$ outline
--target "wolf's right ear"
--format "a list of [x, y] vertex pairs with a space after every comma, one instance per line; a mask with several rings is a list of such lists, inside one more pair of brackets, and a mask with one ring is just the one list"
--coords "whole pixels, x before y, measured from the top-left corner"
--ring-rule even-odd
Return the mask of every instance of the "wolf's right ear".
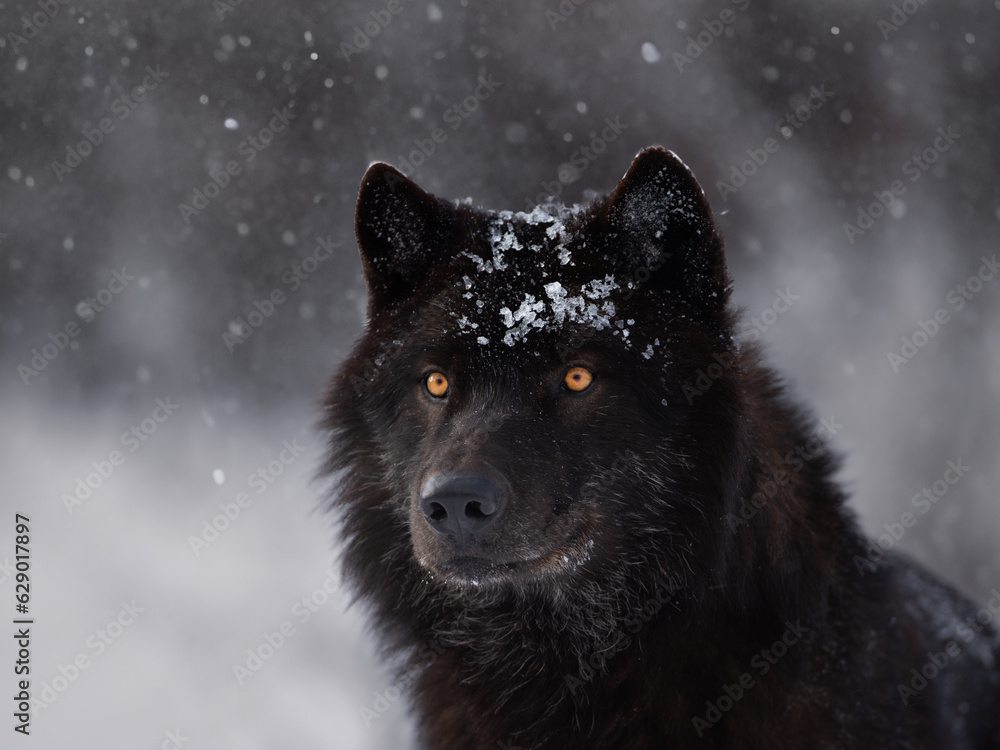
[[395, 168], [385, 163], [374, 163], [363, 177], [356, 206], [355, 227], [368, 293], [368, 315], [369, 319], [412, 293], [427, 277], [440, 260], [434, 253], [448, 252], [455, 244], [455, 234], [458, 228], [458, 214], [452, 205], [425, 192]]
[[690, 169], [672, 152], [660, 147], [650, 147], [639, 153], [605, 205], [604, 214], [607, 229], [617, 241], [618, 263], [623, 263], [629, 277], [643, 268], [648, 273], [656, 271], [646, 284], [675, 295], [697, 312], [713, 314], [724, 308], [729, 296], [729, 282], [721, 239], [715, 227], [706, 196]]

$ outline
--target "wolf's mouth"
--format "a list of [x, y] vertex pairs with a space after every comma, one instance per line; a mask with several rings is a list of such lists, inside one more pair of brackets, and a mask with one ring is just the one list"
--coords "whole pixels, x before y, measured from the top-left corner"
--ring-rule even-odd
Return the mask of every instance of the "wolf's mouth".
[[520, 560], [495, 560], [486, 556], [466, 554], [427, 561], [431, 569], [451, 583], [478, 587], [482, 585], [504, 583], [527, 583], [565, 574], [583, 566], [590, 560], [594, 545], [593, 536], [584, 536], [582, 528], [553, 551], [542, 555]]

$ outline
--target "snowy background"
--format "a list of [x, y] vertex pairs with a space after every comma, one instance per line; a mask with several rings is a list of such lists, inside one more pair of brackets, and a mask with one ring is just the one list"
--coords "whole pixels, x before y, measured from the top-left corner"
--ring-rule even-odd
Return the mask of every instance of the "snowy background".
[[[330, 521], [315, 510], [324, 488], [311, 480], [323, 452], [314, 428], [323, 385], [362, 328], [364, 292], [351, 224], [357, 185], [371, 160], [405, 163], [424, 188], [494, 208], [522, 209], [547, 192], [573, 203], [613, 187], [638, 149], [658, 142], [680, 153], [703, 182], [726, 237], [737, 300], [800, 397], [839, 425], [834, 443], [849, 456], [843, 473], [865, 526], [873, 535], [912, 508], [911, 497], [936, 481], [948, 491], [897, 543], [983, 604], [1000, 581], [1000, 333], [1000, 279], [968, 283], [997, 252], [1000, 221], [1000, 3], [753, 0], [698, 2], [321, 2], [247, 0], [0, 2], [0, 453], [5, 489], [0, 496], [0, 612], [13, 612], [13, 516], [31, 516], [34, 697], [46, 700], [22, 745], [40, 748], [394, 748], [406, 746], [406, 713], [373, 653], [363, 620], [337, 588]], [[12, 639], [0, 633], [0, 694], [12, 695]], [[897, 182], [904, 187], [872, 223], [858, 216]], [[4, 699], [1, 745], [12, 747], [12, 701]], [[954, 487], [942, 482], [949, 460], [971, 467]], [[247, 328], [244, 322], [277, 291], [282, 300]], [[924, 343], [893, 368], [903, 337]], [[233, 518], [217, 536], [204, 530], [226, 508]], [[931, 337], [920, 333], [939, 311], [948, 316]], [[268, 656], [248, 669], [248, 651]]]

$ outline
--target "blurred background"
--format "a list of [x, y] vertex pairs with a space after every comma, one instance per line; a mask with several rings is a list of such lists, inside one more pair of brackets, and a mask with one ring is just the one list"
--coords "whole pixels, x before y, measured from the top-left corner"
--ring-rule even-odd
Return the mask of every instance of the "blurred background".
[[[934, 502], [901, 537], [883, 540], [927, 563], [982, 606], [1000, 582], [1000, 334], [1000, 280], [995, 265], [1000, 217], [1000, 2], [717, 0], [710, 2], [505, 2], [184, 0], [171, 3], [41, 0], [0, 3], [0, 448], [5, 489], [0, 495], [0, 602], [13, 608], [14, 513], [31, 518], [33, 715], [31, 748], [406, 748], [412, 731], [401, 699], [377, 659], [362, 615], [339, 587], [331, 522], [317, 510], [326, 487], [313, 479], [324, 452], [315, 425], [324, 384], [362, 329], [365, 298], [351, 221], [358, 182], [371, 160], [391, 161], [436, 194], [519, 211], [550, 194], [572, 204], [613, 188], [638, 149], [658, 143], [677, 151], [701, 179], [726, 238], [736, 300], [747, 312], [747, 337], [760, 339], [799, 397], [835, 426], [832, 443], [848, 456], [842, 473], [866, 531], [886, 535], [926, 487]], [[12, 638], [0, 636], [3, 695], [14, 689]], [[3, 710], [4, 747], [14, 724], [9, 700]], [[968, 468], [950, 485], [945, 479], [950, 462]]]

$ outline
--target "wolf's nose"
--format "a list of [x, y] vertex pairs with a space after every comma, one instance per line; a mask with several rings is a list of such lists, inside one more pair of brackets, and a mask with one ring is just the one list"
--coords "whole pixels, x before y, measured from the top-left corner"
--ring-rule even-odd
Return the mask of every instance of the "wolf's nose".
[[488, 477], [476, 475], [437, 474], [427, 480], [421, 492], [421, 510], [431, 528], [439, 534], [450, 537], [460, 547], [468, 546], [473, 536], [482, 532], [498, 517], [503, 505], [503, 493]]

